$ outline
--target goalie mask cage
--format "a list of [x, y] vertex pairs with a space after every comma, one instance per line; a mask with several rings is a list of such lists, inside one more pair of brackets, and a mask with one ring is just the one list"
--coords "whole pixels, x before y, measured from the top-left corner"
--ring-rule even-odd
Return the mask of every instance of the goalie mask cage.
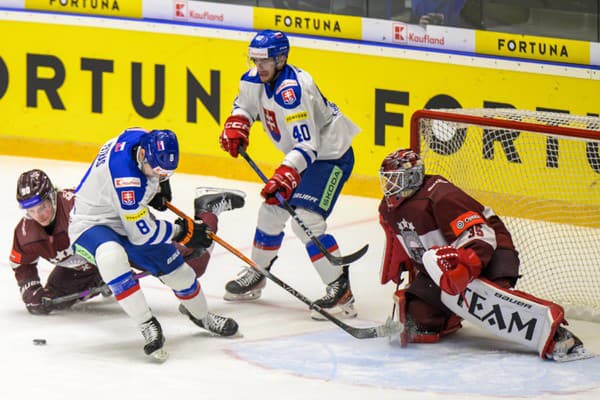
[[600, 118], [559, 113], [504, 109], [442, 109], [416, 111], [411, 120], [411, 148], [422, 155], [426, 173], [442, 175], [500, 216], [510, 231], [521, 261], [520, 277], [516, 288], [563, 306], [569, 317], [600, 322]]

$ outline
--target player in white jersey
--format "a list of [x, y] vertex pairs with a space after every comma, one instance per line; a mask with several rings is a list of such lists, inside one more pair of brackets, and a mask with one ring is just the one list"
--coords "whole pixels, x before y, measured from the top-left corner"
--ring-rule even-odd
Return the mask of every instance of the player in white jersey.
[[192, 248], [209, 248], [213, 242], [207, 235], [207, 224], [198, 219], [190, 228], [182, 219], [171, 222], [155, 218], [147, 205], [160, 203], [155, 200], [161, 181], [169, 178], [178, 166], [179, 150], [176, 134], [168, 130], [154, 130], [149, 132], [138, 128], [126, 130], [103, 145], [76, 190], [76, 198], [69, 227], [69, 235], [75, 251], [97, 266], [103, 279], [109, 286], [122, 308], [139, 326], [145, 340], [144, 352], [152, 357], [162, 361], [167, 355], [163, 348], [164, 338], [160, 324], [153, 315], [136, 280], [130, 267], [129, 260], [137, 267], [149, 271], [172, 289], [181, 303], [180, 311], [188, 316], [196, 325], [224, 336], [229, 336], [237, 333], [238, 325], [234, 320], [208, 312], [207, 303], [194, 271], [185, 261], [173, 242], [181, 242]]
[[[318, 239], [337, 256], [339, 252], [335, 238], [326, 232], [326, 219], [330, 214], [342, 188], [353, 170], [354, 156], [351, 144], [354, 136], [361, 130], [321, 93], [310, 74], [295, 66], [286, 64], [290, 47], [288, 39], [282, 31], [263, 30], [254, 36], [249, 47], [249, 58], [256, 65], [242, 76], [232, 112], [226, 121], [220, 137], [221, 148], [237, 158], [239, 147], [248, 148], [250, 126], [259, 119], [271, 141], [285, 156], [260, 193], [265, 199], [259, 211], [251, 258], [263, 268], [269, 269], [276, 257], [284, 236], [284, 227], [290, 216], [279, 204], [276, 194], [281, 194], [296, 211], [299, 217]], [[332, 265], [324, 256], [299, 225], [294, 220], [292, 230], [306, 246], [306, 250], [326, 287], [326, 295], [315, 302], [321, 307], [334, 314], [347, 317], [355, 317], [354, 300], [350, 286], [347, 266]], [[245, 300], [258, 298], [266, 282], [264, 277], [252, 269], [246, 269], [239, 278], [227, 283], [225, 300]], [[313, 318], [318, 318], [319, 314], [313, 312]]]

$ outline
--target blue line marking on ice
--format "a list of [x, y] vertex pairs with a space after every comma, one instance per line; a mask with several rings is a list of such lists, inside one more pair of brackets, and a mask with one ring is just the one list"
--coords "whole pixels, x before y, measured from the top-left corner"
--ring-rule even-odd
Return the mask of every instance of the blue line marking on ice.
[[462, 332], [437, 344], [412, 344], [404, 348], [386, 338], [358, 340], [339, 330], [330, 330], [322, 332], [239, 344], [231, 347], [232, 352], [243, 359], [270, 369], [282, 370], [299, 376], [359, 385], [367, 385], [395, 389], [454, 394], [473, 394], [503, 396], [538, 396], [544, 394], [570, 394], [584, 392], [600, 388], [600, 358], [561, 363], [541, 360], [536, 353], [493, 338], [467, 338]]

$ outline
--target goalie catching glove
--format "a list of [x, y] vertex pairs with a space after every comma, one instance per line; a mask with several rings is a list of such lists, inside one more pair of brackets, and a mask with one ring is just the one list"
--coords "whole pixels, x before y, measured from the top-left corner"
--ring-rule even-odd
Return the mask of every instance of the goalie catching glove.
[[285, 200], [289, 200], [293, 192], [299, 185], [301, 178], [296, 169], [285, 165], [281, 165], [276, 169], [272, 178], [268, 180], [261, 192], [261, 196], [264, 197], [267, 204], [275, 205], [279, 204], [279, 200], [277, 198], [276, 193], [280, 193]]
[[200, 222], [189, 221], [179, 218], [174, 223], [180, 228], [178, 233], [174, 234], [173, 240], [189, 248], [197, 248], [201, 247], [206, 248], [210, 247], [213, 241], [207, 234], [211, 231], [207, 224]]
[[229, 153], [233, 157], [238, 157], [238, 150], [240, 146], [245, 150], [249, 144], [249, 139], [250, 123], [248, 119], [240, 115], [230, 115], [227, 119], [219, 139], [221, 148]]
[[435, 249], [435, 256], [439, 267], [442, 273], [439, 283], [439, 287], [445, 292], [451, 295], [457, 295], [464, 292], [468, 284], [480, 275], [482, 267], [481, 261], [477, 255], [472, 249], [464, 248], [455, 248], [451, 246], [445, 246]]

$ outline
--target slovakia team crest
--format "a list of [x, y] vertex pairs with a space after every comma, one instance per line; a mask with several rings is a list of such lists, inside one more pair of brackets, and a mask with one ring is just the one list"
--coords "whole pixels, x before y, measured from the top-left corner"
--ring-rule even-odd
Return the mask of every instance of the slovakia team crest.
[[122, 191], [121, 194], [121, 201], [123, 205], [133, 205], [135, 202], [135, 196], [133, 191]]
[[289, 88], [289, 89], [284, 90], [281, 95], [284, 103], [288, 105], [293, 104], [296, 102], [296, 97], [295, 93], [293, 89]]

